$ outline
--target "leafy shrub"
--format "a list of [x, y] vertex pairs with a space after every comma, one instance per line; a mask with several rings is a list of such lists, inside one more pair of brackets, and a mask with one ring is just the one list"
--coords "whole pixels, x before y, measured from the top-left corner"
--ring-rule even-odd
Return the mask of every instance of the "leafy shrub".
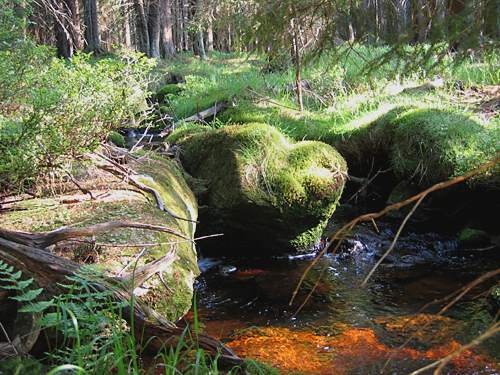
[[0, 146], [0, 189], [22, 188], [30, 185], [37, 176], [51, 169], [58, 168], [70, 159], [78, 157], [87, 152], [94, 150], [107, 136], [111, 130], [129, 121], [138, 113], [146, 109], [147, 79], [152, 62], [137, 55], [128, 56], [121, 58], [109, 58], [92, 61], [91, 56], [84, 54], [78, 55], [69, 61], [54, 58], [51, 49], [34, 45], [29, 40], [19, 44], [16, 50], [0, 50]]

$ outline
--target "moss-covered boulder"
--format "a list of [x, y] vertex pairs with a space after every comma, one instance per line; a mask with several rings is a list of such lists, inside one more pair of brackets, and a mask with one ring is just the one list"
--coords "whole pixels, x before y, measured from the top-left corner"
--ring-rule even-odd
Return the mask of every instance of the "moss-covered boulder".
[[171, 84], [167, 84], [162, 87], [158, 90], [156, 94], [158, 101], [158, 102], [163, 103], [167, 102], [169, 100], [179, 94], [183, 91], [183, 89], [180, 85], [172, 83]]
[[[399, 114], [391, 123], [394, 133], [391, 149], [390, 160], [396, 174], [401, 177], [410, 178], [422, 185], [427, 185], [448, 179], [452, 177], [462, 175], [481, 164], [493, 159], [500, 150], [500, 129], [493, 124], [488, 126], [480, 123], [460, 113], [436, 109], [409, 109]], [[497, 169], [475, 180], [477, 184], [500, 186], [500, 175]]]
[[272, 127], [262, 123], [229, 126], [219, 129], [198, 125], [188, 125], [175, 131], [167, 140], [181, 146], [181, 158], [186, 169], [195, 177], [206, 180], [208, 188], [204, 201], [208, 206], [208, 213], [200, 222], [213, 231], [222, 232], [227, 242], [233, 244], [235, 253], [248, 247], [254, 253], [264, 251], [288, 251], [292, 247], [296, 249], [306, 249], [318, 240], [327, 221], [333, 213], [343, 190], [347, 172], [345, 161], [335, 149], [324, 143], [312, 141], [294, 142]]
[[[195, 222], [178, 219], [157, 208], [156, 202], [149, 194], [139, 191], [111, 174], [96, 167], [97, 160], [83, 165], [73, 166], [73, 174], [83, 188], [91, 190], [95, 199], [90, 199], [89, 195], [84, 194], [69, 181], [59, 182], [53, 186], [42, 186], [39, 193], [41, 197], [14, 203], [0, 216], [0, 227], [15, 230], [34, 232], [53, 230], [62, 226], [75, 226], [79, 227], [116, 220], [137, 222], [168, 227], [190, 238], [194, 238]], [[193, 243], [169, 234], [139, 229], [122, 229], [96, 235], [95, 240], [96, 244], [59, 244], [53, 250], [56, 254], [84, 264], [89, 264], [113, 275], [117, 275], [121, 272], [129, 272], [139, 258], [137, 267], [161, 257], [174, 248], [178, 258], [171, 267], [162, 273], [162, 278], [156, 276], [151, 278], [140, 288], [136, 290], [149, 304], [169, 319], [176, 320], [187, 312], [191, 306], [194, 279], [199, 273], [196, 253]], [[160, 193], [166, 207], [177, 216], [195, 221], [197, 217], [197, 203], [180, 170], [175, 162], [150, 154], [139, 162], [131, 162], [129, 166], [139, 173], [137, 179]], [[150, 244], [143, 246], [127, 247], [127, 245], [133, 245]], [[137, 256], [144, 249], [143, 256]]]
[[478, 229], [468, 227], [464, 227], [460, 232], [458, 236], [458, 242], [462, 247], [473, 246], [483, 246], [490, 243], [490, 236], [485, 231]]

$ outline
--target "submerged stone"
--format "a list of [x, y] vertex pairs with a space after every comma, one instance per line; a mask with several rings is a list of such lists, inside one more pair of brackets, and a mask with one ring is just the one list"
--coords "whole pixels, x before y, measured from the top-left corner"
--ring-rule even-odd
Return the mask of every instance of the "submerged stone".
[[490, 236], [485, 231], [477, 229], [467, 227], [462, 229], [458, 236], [458, 243], [462, 246], [479, 246], [484, 245], [490, 243]]
[[235, 253], [245, 251], [255, 253], [270, 252], [284, 252], [291, 249], [305, 249], [317, 242], [327, 221], [333, 213], [343, 190], [347, 173], [346, 163], [337, 151], [329, 145], [316, 141], [293, 142], [276, 129], [263, 123], [228, 126], [220, 129], [197, 125], [188, 125], [175, 131], [167, 141], [181, 145], [181, 158], [187, 171], [197, 178], [206, 180], [208, 189], [201, 201], [209, 206], [201, 222], [205, 229], [224, 233], [224, 239], [231, 243]]

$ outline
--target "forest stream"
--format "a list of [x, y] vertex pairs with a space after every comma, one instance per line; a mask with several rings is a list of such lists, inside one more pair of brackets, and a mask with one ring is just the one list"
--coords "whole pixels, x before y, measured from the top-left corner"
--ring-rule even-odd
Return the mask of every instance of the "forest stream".
[[[205, 326], [206, 332], [221, 339], [238, 354], [271, 364], [286, 373], [293, 372], [321, 374], [398, 374], [409, 373], [452, 352], [481, 333], [490, 320], [491, 305], [478, 298], [492, 286], [487, 283], [476, 289], [449, 310], [445, 317], [437, 315], [443, 304], [437, 304], [421, 310], [427, 303], [444, 298], [482, 274], [498, 267], [500, 260], [495, 253], [499, 248], [473, 249], [460, 249], [455, 238], [445, 233], [419, 232], [417, 227], [402, 234], [392, 255], [385, 260], [364, 288], [360, 284], [376, 261], [389, 245], [398, 227], [388, 221], [377, 224], [381, 233], [376, 233], [370, 225], [360, 225], [339, 255], [328, 255], [320, 259], [306, 279], [305, 286], [291, 308], [289, 302], [297, 283], [314, 256], [284, 256], [267, 259], [203, 258], [198, 262], [203, 272], [196, 285], [199, 316]], [[498, 337], [486, 341], [481, 347], [463, 352], [446, 370], [451, 374], [496, 374], [499, 369], [500, 341]], [[296, 310], [313, 287], [321, 273], [324, 273], [307, 304], [295, 315]], [[403, 349], [398, 349], [409, 337], [414, 337]]]

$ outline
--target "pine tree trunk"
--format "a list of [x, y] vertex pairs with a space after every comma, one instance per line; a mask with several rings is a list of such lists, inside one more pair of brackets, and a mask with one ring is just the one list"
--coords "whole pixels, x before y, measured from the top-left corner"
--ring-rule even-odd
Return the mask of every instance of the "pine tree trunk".
[[150, 43], [149, 38], [148, 26], [144, 4], [143, 0], [134, 0], [134, 6], [136, 13], [136, 18], [135, 22], [136, 26], [136, 31], [139, 51], [140, 51], [148, 55], [150, 51], [149, 50]]
[[148, 56], [155, 58], [160, 58], [160, 0], [152, 0], [149, 5], [148, 25], [149, 41], [149, 51]]
[[57, 11], [54, 15], [54, 28], [56, 40], [57, 55], [66, 58], [71, 58], [75, 51], [82, 48], [82, 44], [80, 28], [80, 24], [78, 6], [78, 0], [63, 0], [56, 9]]
[[304, 109], [303, 102], [302, 86], [301, 71], [301, 61], [299, 39], [299, 33], [298, 28], [293, 19], [292, 19], [291, 23], [292, 35], [292, 42], [294, 58], [295, 72], [295, 81], [297, 102], [301, 113]]
[[83, 47], [83, 43], [81, 31], [79, 4], [78, 0], [65, 0], [70, 14], [72, 25], [71, 32], [73, 43], [75, 50], [81, 50]]
[[99, 28], [97, 0], [84, 0], [84, 9], [85, 31], [86, 51], [92, 52], [96, 54], [102, 52], [101, 48]]
[[176, 52], [175, 47], [173, 36], [173, 29], [172, 8], [172, 4], [171, 0], [161, 0], [160, 5], [161, 39], [161, 43], [163, 55], [165, 57], [170, 57], [174, 56]]
[[130, 24], [130, 8], [127, 0], [121, 0], [121, 10], [123, 22], [123, 37], [125, 45], [128, 49], [132, 47], [131, 35]]
[[203, 32], [200, 27], [197, 33], [197, 39], [198, 53], [201, 60], [206, 60], [206, 58], [207, 58], [205, 49]]
[[208, 53], [213, 52], [214, 48], [214, 42], [213, 23], [212, 14], [211, 14], [208, 21], [207, 30], [207, 51]]
[[188, 26], [189, 20], [189, 4], [188, 0], [181, 0], [182, 8], [182, 25], [183, 25], [182, 29], [183, 39], [183, 50], [188, 52], [191, 48], [190, 47], [190, 42]]

